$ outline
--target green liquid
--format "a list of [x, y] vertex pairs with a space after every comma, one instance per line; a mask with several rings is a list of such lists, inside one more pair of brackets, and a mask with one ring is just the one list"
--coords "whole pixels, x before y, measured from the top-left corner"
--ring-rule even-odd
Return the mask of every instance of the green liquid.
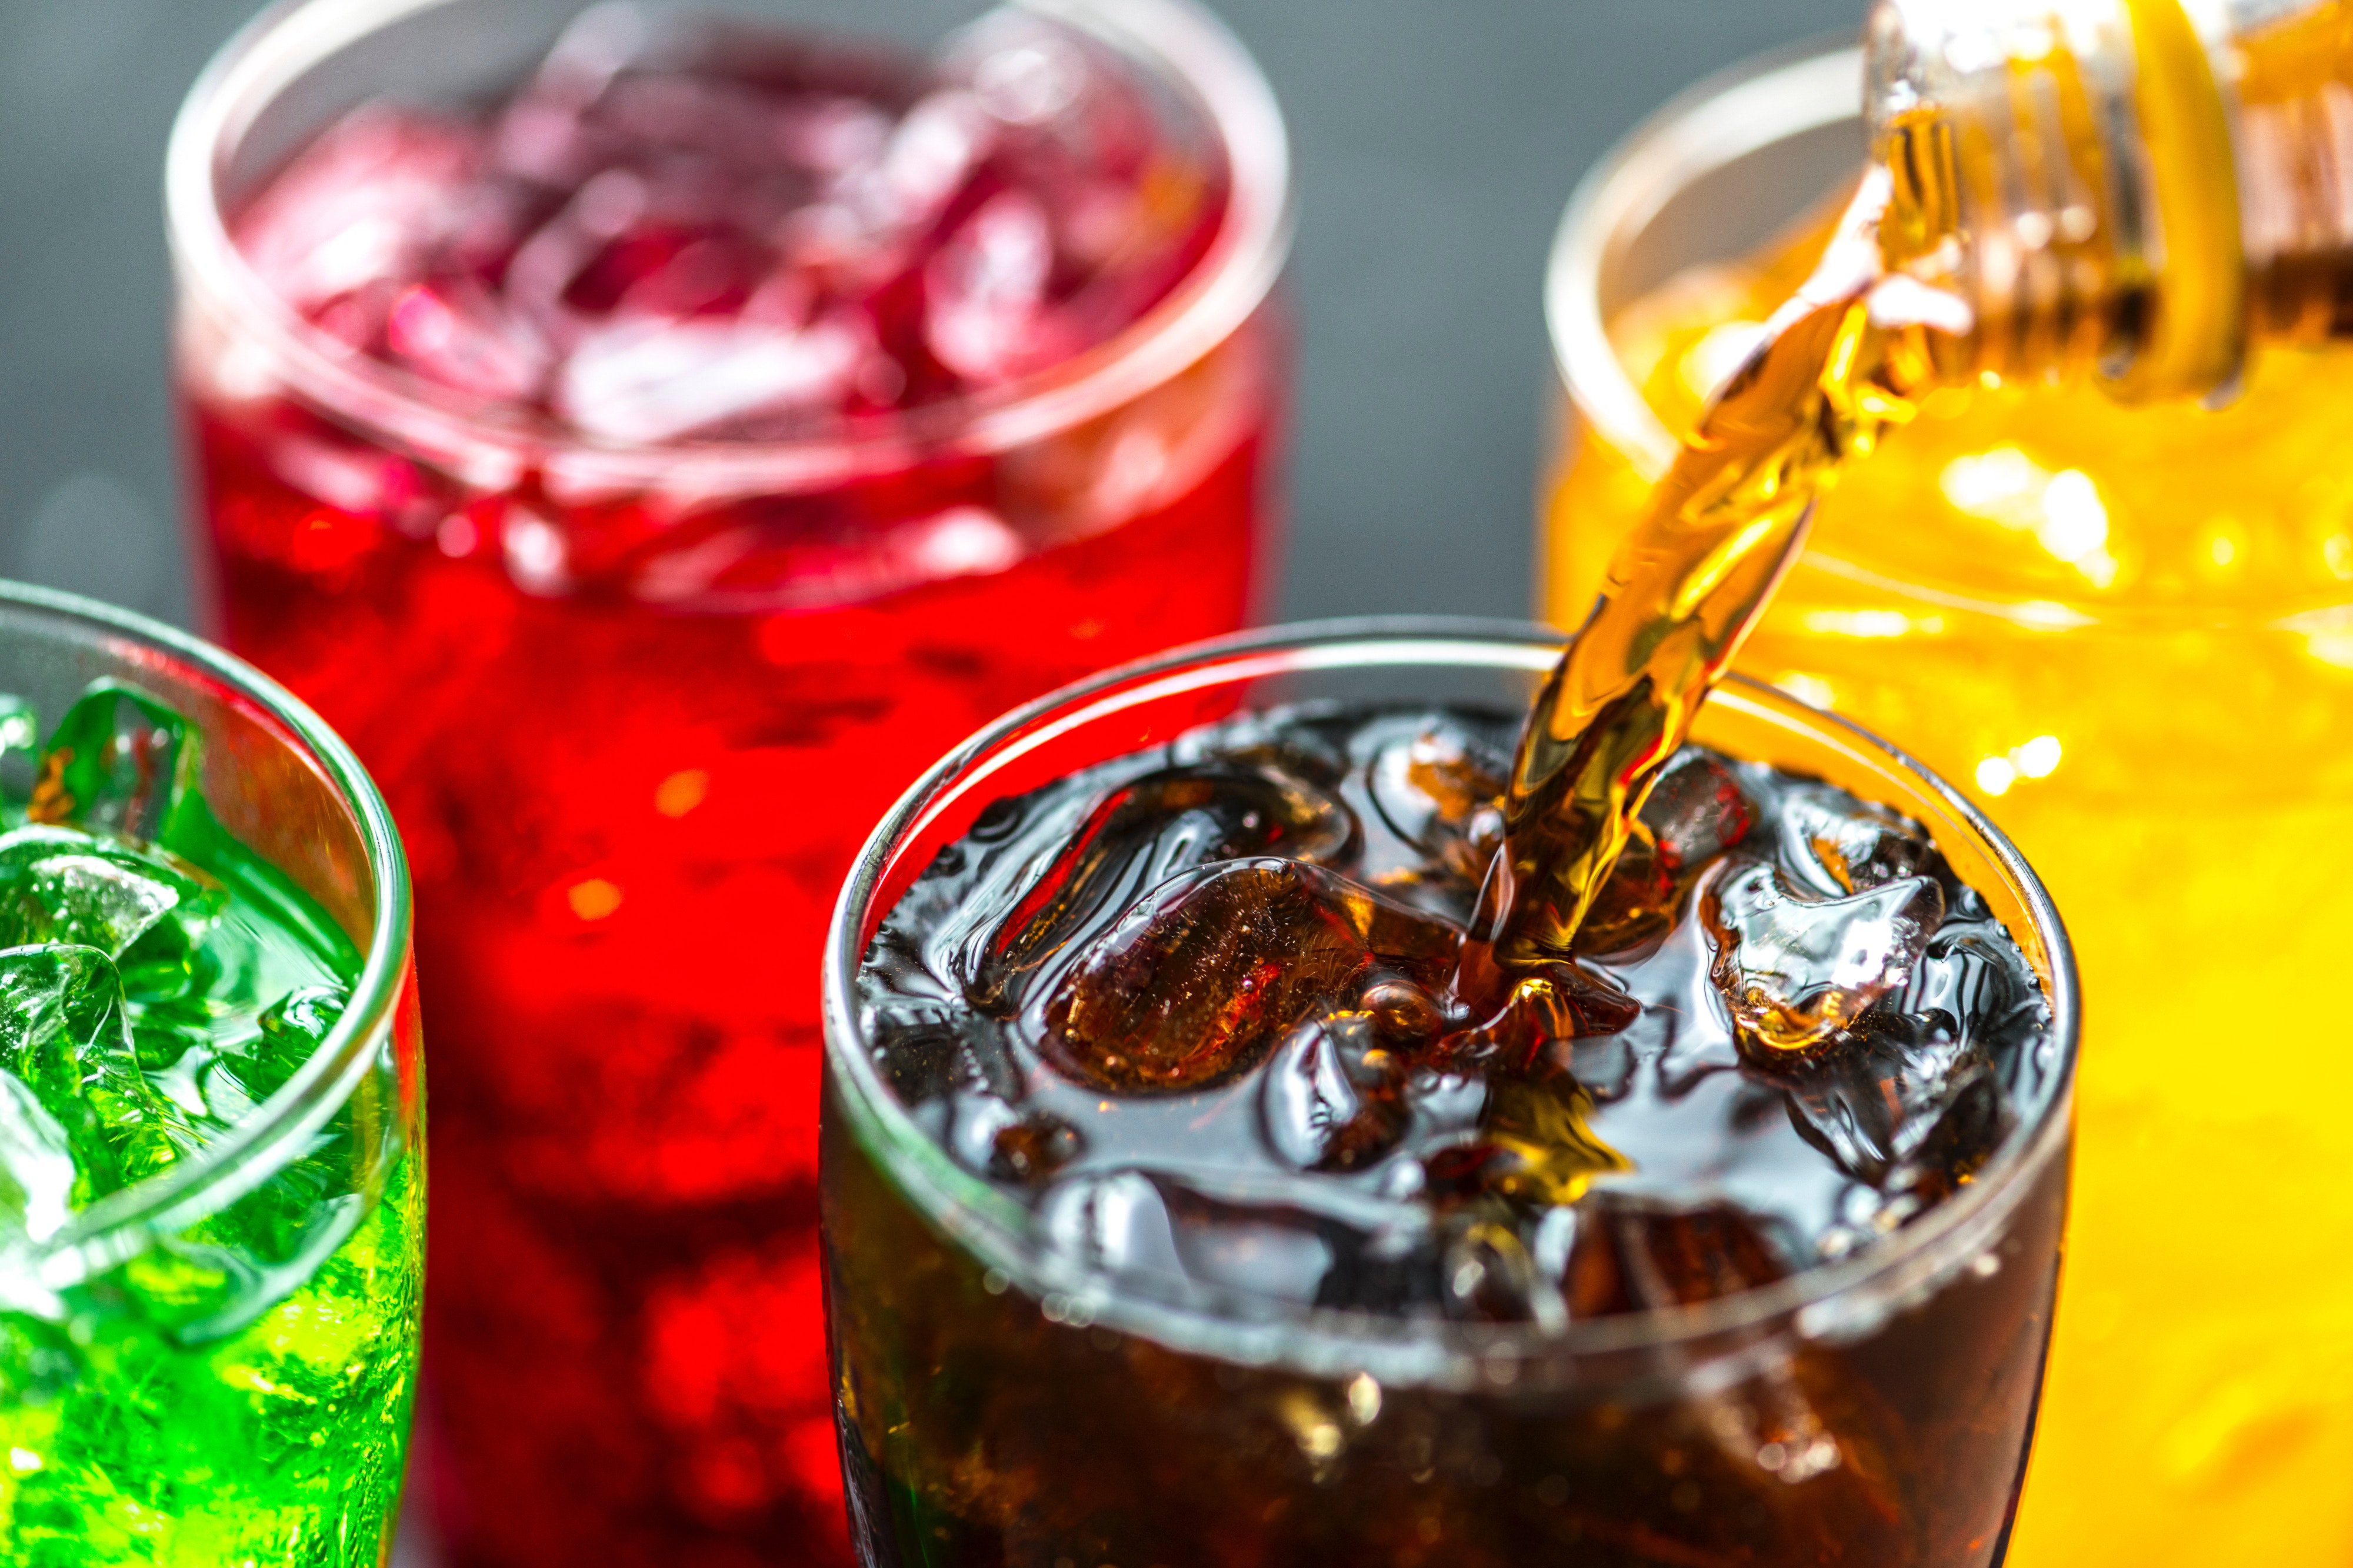
[[319, 1131], [243, 1195], [97, 1271], [59, 1266], [58, 1241], [81, 1208], [206, 1155], [301, 1069], [347, 1004], [360, 957], [323, 910], [221, 830], [191, 784], [198, 737], [147, 699], [101, 686], [67, 714], [38, 760], [30, 790], [0, 805], [0, 1565], [174, 1564], [205, 1568], [377, 1563], [385, 1554], [400, 1485], [416, 1371], [423, 1272], [424, 1184], [415, 1103], [386, 1048]]

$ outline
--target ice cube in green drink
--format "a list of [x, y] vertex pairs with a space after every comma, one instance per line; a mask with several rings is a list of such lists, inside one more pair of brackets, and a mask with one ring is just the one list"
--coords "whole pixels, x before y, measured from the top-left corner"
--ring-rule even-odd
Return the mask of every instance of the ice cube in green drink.
[[[351, 999], [361, 955], [322, 908], [219, 827], [195, 784], [203, 737], [151, 696], [102, 682], [63, 716], [31, 770], [0, 768], [0, 1568], [165, 1564], [198, 1568], [377, 1563], [400, 1484], [417, 1353], [423, 1241], [422, 1148], [388, 1052], [362, 1064], [351, 1093], [305, 1097], [302, 1084]], [[0, 696], [0, 748], [20, 747], [37, 727], [26, 704]], [[138, 1226], [121, 1219], [178, 1182], [205, 1187]], [[324, 1116], [280, 1125], [301, 1103], [322, 1105]]]

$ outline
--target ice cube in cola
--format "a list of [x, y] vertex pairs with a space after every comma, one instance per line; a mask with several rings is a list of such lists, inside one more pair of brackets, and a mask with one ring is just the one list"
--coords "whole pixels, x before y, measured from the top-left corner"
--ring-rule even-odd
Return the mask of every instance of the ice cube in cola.
[[[440, 1522], [461, 1563], [652, 1564], [770, 1550], [846, 1562], [818, 1300], [815, 1198], [818, 950], [832, 896], [867, 828], [938, 752], [1005, 709], [1097, 668], [1245, 623], [1272, 529], [1263, 500], [1285, 368], [1268, 293], [1285, 231], [1279, 121], [1248, 58], [1200, 12], [1113, 0], [1071, 11], [883, 8], [868, 37], [659, 5], [583, 5], [550, 50], [488, 96], [452, 82], [550, 16], [524, 0], [455, 0], [344, 44], [274, 105], [197, 100], [183, 133], [217, 136], [190, 165], [223, 171], [185, 223], [180, 365], [227, 641], [314, 703], [387, 782], [417, 873], [419, 963], [447, 1019], [435, 1089], [443, 1187], [433, 1326]], [[1021, 1180], [1059, 1158], [1055, 1130], [975, 1110], [958, 1139]], [[248, 111], [309, 130], [265, 160], [240, 142]], [[269, 47], [313, 47], [323, 2], [270, 33]], [[926, 50], [885, 41], [950, 14], [969, 23]], [[381, 101], [353, 101], [352, 79], [400, 82]], [[291, 342], [257, 292], [300, 318]]]
[[[882, 900], [837, 934], [841, 1019], [828, 1105], [829, 1289], [852, 1527], [873, 1559], [965, 1563], [1313, 1561], [1502, 1564], [1562, 1552], [1609, 1563], [1984, 1564], [1997, 1550], [2024, 1451], [2052, 1291], [2064, 1161], [2023, 1152], [2063, 1110], [2063, 1026], [2040, 969], [1921, 823], [1806, 773], [1692, 745], [1664, 769], [1629, 853], [1575, 947], [1495, 992], [1476, 954], [1482, 897], [1472, 847], [1495, 857], [1518, 715], [1353, 701], [1246, 711], [1130, 752], [1110, 737], [1073, 769], [911, 847]], [[959, 1134], [980, 1105], [992, 1126], [1052, 1129], [1051, 1158], [1014, 1160]], [[1258, 802], [1271, 776], [1314, 831], [1292, 837]], [[1966, 1194], [1998, 1176], [2012, 1184], [1998, 1224], [1973, 1217]], [[1912, 1278], [1910, 1293], [1853, 1304], [1880, 1268]], [[1976, 1227], [1963, 1254], [1937, 1226]]]

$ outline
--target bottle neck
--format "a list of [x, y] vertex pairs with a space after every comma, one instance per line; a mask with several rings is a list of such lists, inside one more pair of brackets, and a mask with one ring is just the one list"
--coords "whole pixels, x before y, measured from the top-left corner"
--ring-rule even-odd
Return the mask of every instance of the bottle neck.
[[1975, 331], [1940, 348], [1947, 379], [2097, 379], [2125, 401], [2228, 394], [2252, 346], [2353, 334], [2353, 0], [1878, 0], [1866, 34], [1873, 154], [1894, 175], [1894, 198], [1881, 234], [1889, 262], [1962, 298], [1975, 314]]

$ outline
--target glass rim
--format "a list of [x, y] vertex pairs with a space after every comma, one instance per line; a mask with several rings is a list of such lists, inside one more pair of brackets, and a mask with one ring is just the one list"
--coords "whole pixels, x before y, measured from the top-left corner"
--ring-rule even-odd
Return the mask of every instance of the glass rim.
[[1630, 459], [1645, 479], [1662, 478], [1681, 446], [1627, 373], [1610, 340], [1600, 303], [1602, 271], [1626, 237], [1651, 221], [1672, 195], [1691, 181], [1781, 141], [1863, 115], [1863, 50], [1854, 43], [1815, 38], [1752, 56], [1679, 92], [1628, 132], [1578, 182], [1563, 213], [1546, 261], [1544, 311], [1557, 375], [1577, 411]]
[[159, 1173], [98, 1199], [42, 1242], [13, 1247], [0, 1267], [31, 1267], [47, 1287], [62, 1288], [143, 1252], [159, 1237], [227, 1206], [268, 1179], [348, 1100], [368, 1070], [376, 1046], [392, 1027], [406, 988], [413, 918], [408, 868], [388, 805], [348, 744], [301, 700], [250, 664], [203, 640], [142, 616], [74, 595], [0, 580], [0, 608], [25, 610], [65, 623], [68, 635], [84, 641], [124, 638], [217, 683], [279, 727], [321, 772], [353, 817], [374, 881], [375, 928], [344, 1010], [320, 1045], [281, 1088], [228, 1131]]
[[1714, 1359], [1752, 1352], [1786, 1332], [1829, 1337], [1895, 1310], [1983, 1251], [2069, 1140], [2080, 1026], [2080, 984], [2069, 937], [2046, 889], [2015, 847], [1962, 793], [1914, 757], [1850, 721], [1736, 672], [1712, 697], [1894, 769], [1953, 815], [2011, 885], [2046, 957], [2057, 1078], [2038, 1121], [2005, 1142], [1978, 1179], [1876, 1247], [1706, 1303], [1572, 1322], [1566, 1331], [1336, 1312], [1250, 1299], [1225, 1311], [1187, 1292], [1156, 1293], [1146, 1280], [1094, 1272], [1039, 1242], [1028, 1208], [954, 1162], [885, 1085], [858, 1027], [854, 986], [867, 912], [896, 847], [923, 826], [945, 793], [1007, 742], [1021, 738], [1015, 755], [1140, 699], [1301, 670], [1477, 663], [1543, 676], [1557, 659], [1567, 637], [1546, 626], [1472, 617], [1375, 616], [1297, 624], [1198, 643], [1080, 681], [1009, 713], [961, 742], [900, 798], [867, 839], [835, 904], [823, 962], [825, 1070], [856, 1136], [893, 1157], [888, 1174], [925, 1221], [1071, 1321], [1133, 1331], [1184, 1351], [1324, 1375], [1357, 1370], [1411, 1383], [1468, 1382], [1478, 1370], [1570, 1364], [1640, 1352]]
[[777, 492], [813, 489], [903, 467], [912, 456], [995, 454], [1047, 437], [1113, 411], [1198, 363], [1243, 327], [1271, 294], [1286, 261], [1297, 221], [1287, 130], [1272, 89], [1254, 59], [1221, 20], [1192, 0], [1001, 0], [1004, 4], [1089, 33], [1191, 94], [1224, 150], [1231, 175], [1228, 208], [1209, 248], [1169, 294], [1108, 340], [1046, 369], [997, 388], [910, 411], [883, 429], [766, 441], [617, 442], [571, 430], [494, 399], [474, 397], [346, 351], [285, 304], [248, 264], [228, 233], [216, 186], [227, 157], [265, 108], [311, 69], [398, 21], [465, 0], [278, 0], [230, 37], [194, 83], [175, 119], [165, 158], [164, 199], [168, 245], [184, 294], [207, 302], [268, 349], [280, 380], [329, 412], [433, 451], [464, 452], [491, 446], [529, 464], [559, 459], [587, 478], [645, 488], [690, 480], [696, 490]]

